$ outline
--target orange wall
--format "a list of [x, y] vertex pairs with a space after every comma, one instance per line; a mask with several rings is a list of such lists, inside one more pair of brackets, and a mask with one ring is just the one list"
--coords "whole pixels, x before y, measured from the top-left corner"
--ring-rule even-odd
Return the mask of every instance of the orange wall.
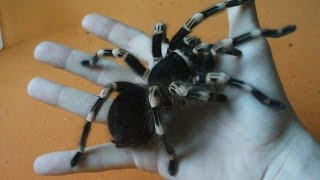
[[[193, 13], [217, 1], [215, 0], [204, 0], [200, 1], [190, 0], [123, 0], [111, 1], [93, 0], [89, 1], [81, 0], [30, 0], [26, 1], [12, 0], [0, 0], [1, 22], [6, 49], [0, 51], [0, 158], [0, 179], [117, 179], [121, 180], [132, 179], [162, 179], [155, 175], [134, 170], [125, 170], [56, 177], [46, 177], [36, 176], [33, 171], [33, 161], [40, 154], [57, 150], [66, 150], [76, 148], [82, 125], [82, 119], [72, 114], [56, 109], [35, 100], [28, 96], [26, 89], [28, 83], [33, 77], [40, 76], [70, 86], [97, 93], [99, 88], [86, 81], [67, 73], [36, 62], [33, 57], [33, 49], [40, 41], [49, 40], [64, 44], [74, 48], [90, 52], [94, 52], [101, 47], [112, 46], [93, 37], [80, 28], [81, 20], [86, 13], [95, 12], [107, 15], [144, 30], [149, 33], [156, 22], [163, 21], [169, 24], [169, 37]], [[295, 22], [299, 28], [297, 33], [283, 39], [270, 41], [280, 76], [290, 100], [298, 115], [309, 130], [320, 142], [320, 76], [319, 72], [320, 62], [319, 57], [320, 49], [318, 45], [320, 38], [320, 0], [310, 0], [304, 4], [298, 0], [269, 0], [267, 1], [258, 1], [257, 6], [261, 24], [266, 27], [276, 27]], [[208, 41], [213, 41], [227, 35], [227, 21], [226, 14], [221, 14], [206, 22], [196, 30], [197, 34]], [[107, 142], [110, 138], [103, 126], [94, 126], [89, 144], [97, 144]], [[289, 47], [289, 43], [293, 44], [293, 47]]]

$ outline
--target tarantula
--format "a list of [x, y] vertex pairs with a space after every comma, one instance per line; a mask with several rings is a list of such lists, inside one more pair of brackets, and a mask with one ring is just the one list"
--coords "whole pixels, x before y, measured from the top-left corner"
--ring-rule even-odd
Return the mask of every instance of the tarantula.
[[78, 162], [85, 149], [86, 142], [91, 128], [91, 122], [95, 120], [96, 116], [103, 104], [110, 96], [111, 92], [118, 92], [119, 94], [115, 99], [109, 110], [108, 121], [108, 127], [113, 138], [112, 142], [117, 148], [142, 146], [148, 143], [150, 139], [154, 136], [159, 138], [170, 158], [168, 169], [169, 173], [173, 175], [177, 172], [178, 164], [176, 153], [166, 134], [166, 125], [168, 114], [176, 109], [183, 109], [191, 104], [199, 104], [214, 102], [225, 102], [228, 98], [220, 92], [224, 86], [229, 86], [238, 88], [252, 94], [258, 101], [268, 107], [281, 110], [285, 108], [284, 104], [276, 100], [270, 98], [252, 85], [236, 79], [222, 72], [215, 71], [215, 65], [220, 54], [227, 54], [240, 57], [242, 53], [236, 46], [262, 36], [275, 38], [283, 36], [295, 31], [296, 26], [292, 25], [279, 29], [257, 29], [234, 38], [225, 39], [214, 44], [202, 43], [199, 38], [189, 35], [193, 29], [205, 19], [225, 9], [254, 2], [251, 0], [231, 0], [219, 3], [212, 6], [207, 9], [193, 15], [174, 36], [171, 41], [168, 41], [169, 47], [164, 58], [161, 51], [162, 42], [167, 41], [166, 32], [166, 27], [162, 22], [155, 25], [152, 41], [152, 53], [154, 60], [154, 66], [147, 68], [142, 64], [133, 55], [122, 49], [104, 49], [100, 50], [89, 60], [82, 60], [82, 65], [91, 68], [96, 67], [99, 59], [105, 56], [111, 56], [124, 59], [127, 64], [131, 67], [133, 71], [147, 80], [147, 84], [137, 84], [126, 82], [114, 82], [106, 85], [101, 92], [97, 100], [87, 117], [86, 121], [82, 134], [79, 151], [74, 155], [70, 165], [74, 167]]

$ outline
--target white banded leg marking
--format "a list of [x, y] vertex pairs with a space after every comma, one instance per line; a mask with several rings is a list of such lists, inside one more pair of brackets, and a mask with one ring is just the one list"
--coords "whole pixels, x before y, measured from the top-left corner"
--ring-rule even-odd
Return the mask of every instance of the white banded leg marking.
[[256, 29], [252, 31], [250, 32], [252, 33], [250, 33], [253, 38], [256, 38], [261, 36], [262, 35], [262, 31], [260, 29]]
[[126, 58], [126, 57], [128, 54], [128, 52], [122, 49], [115, 48], [117, 49], [113, 49], [112, 52], [113, 56], [117, 58]]
[[103, 57], [105, 53], [105, 49], [101, 49], [97, 51], [96, 55], [92, 57], [89, 61], [89, 65], [93, 67], [94, 66], [97, 64], [101, 57], [102, 58]]
[[107, 50], [103, 49], [100, 49], [99, 51], [98, 49], [97, 55], [100, 59], [101, 58], [105, 55], [105, 51]]
[[191, 85], [189, 86], [175, 82], [172, 82], [169, 87], [169, 91], [172, 95], [176, 95], [182, 97], [186, 97], [195, 98], [204, 101], [209, 101], [210, 97], [210, 93], [209, 91], [201, 90], [193, 90]]
[[212, 45], [208, 43], [202, 43], [198, 45], [193, 49], [193, 53], [195, 54], [204, 53], [210, 52], [210, 53], [213, 57], [214, 62], [215, 61], [217, 56], [217, 53], [213, 47], [212, 49]]
[[178, 50], [174, 50], [173, 52], [180, 56], [185, 62], [188, 66], [190, 68], [192, 68], [193, 64], [191, 60], [179, 50], [177, 49]]
[[159, 114], [158, 110], [160, 106], [160, 92], [158, 87], [156, 86], [153, 86], [149, 87], [149, 96], [148, 94], [149, 103], [152, 109], [153, 113], [153, 117], [155, 122], [155, 126], [156, 134], [160, 136], [164, 135], [165, 133], [164, 129], [161, 123]]
[[158, 136], [161, 136], [165, 134], [165, 133], [164, 129], [160, 121], [156, 121], [155, 123], [155, 127], [156, 133]]
[[86, 119], [86, 121], [90, 122], [94, 121], [98, 112], [97, 108], [100, 104], [104, 102], [103, 100], [109, 97], [113, 90], [115, 90], [117, 87], [116, 83], [112, 83], [110, 84], [109, 84], [102, 89], [99, 95], [99, 98], [94, 105], [91, 110]]
[[172, 82], [169, 87], [169, 91], [172, 95], [173, 94], [184, 97], [187, 96], [191, 88], [191, 86], [188, 87], [182, 84], [180, 84], [176, 82]]
[[233, 39], [229, 38], [230, 39], [225, 39], [219, 42], [212, 47], [212, 50], [215, 52], [224, 53], [228, 50], [230, 50], [233, 46]]
[[189, 46], [193, 46], [193, 47], [201, 43], [200, 39], [195, 36], [191, 35], [184, 37], [183, 40], [184, 44], [188, 45]]
[[102, 89], [99, 95], [99, 97], [97, 101], [96, 101], [86, 119], [86, 121], [81, 137], [79, 148], [77, 152], [72, 158], [70, 163], [71, 167], [75, 167], [80, 159], [84, 151], [91, 128], [92, 121], [94, 121], [102, 105], [109, 96], [111, 94], [112, 90], [116, 88], [116, 83], [111, 83]]
[[162, 23], [157, 23], [155, 26], [154, 30], [154, 34], [159, 34], [163, 33], [164, 29], [164, 24]]
[[147, 69], [144, 74], [143, 77], [143, 79], [147, 80], [150, 74], [151, 70], [149, 69]]
[[203, 101], [209, 101], [210, 95], [210, 93], [206, 91], [199, 91], [198, 94], [199, 92], [199, 97], [198, 98]]
[[187, 36], [183, 38], [183, 40], [186, 45], [190, 45], [192, 41], [193, 41], [197, 38], [194, 36]]
[[90, 112], [87, 116], [86, 121], [90, 122], [94, 121], [94, 112]]
[[189, 92], [188, 97], [194, 98], [198, 99], [202, 101], [207, 101], [205, 102], [209, 101], [211, 94], [210, 96], [210, 92], [202, 90], [198, 90], [200, 91], [192, 91], [194, 92], [190, 91], [190, 94]]
[[200, 23], [204, 18], [204, 15], [201, 13], [196, 13], [196, 15], [195, 13], [189, 21], [187, 21], [187, 23], [183, 25], [183, 28], [190, 32], [191, 32], [192, 27], [196, 24]]
[[219, 10], [220, 10], [224, 9], [226, 6], [226, 2], [222, 2], [215, 5]]
[[206, 76], [206, 84], [209, 85], [214, 85], [219, 84], [223, 85], [227, 83], [230, 79], [230, 78], [231, 77], [226, 74], [222, 72], [216, 72], [212, 73], [208, 73]]
[[100, 98], [105, 98], [109, 96], [111, 92], [111, 90], [116, 89], [117, 89], [117, 87], [116, 83], [112, 83], [106, 86], [106, 87], [102, 89], [99, 95]]
[[196, 54], [200, 53], [201, 52], [206, 52], [210, 50], [211, 45], [207, 43], [202, 43], [200, 44], [193, 49], [193, 53]]
[[159, 90], [157, 86], [153, 86], [149, 87], [149, 97], [148, 95], [149, 101], [151, 108], [156, 108], [160, 106], [160, 97], [155, 95], [156, 91], [160, 91]]

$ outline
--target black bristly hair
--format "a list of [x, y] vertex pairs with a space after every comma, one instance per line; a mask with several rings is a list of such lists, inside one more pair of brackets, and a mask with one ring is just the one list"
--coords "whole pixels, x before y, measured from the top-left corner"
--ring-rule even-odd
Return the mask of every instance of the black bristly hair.
[[224, 86], [228, 86], [238, 88], [251, 94], [257, 101], [266, 106], [277, 110], [281, 110], [285, 108], [284, 104], [269, 97], [252, 85], [240, 80], [238, 80], [222, 72], [217, 72], [215, 65], [219, 58], [218, 54], [227, 54], [235, 56], [242, 56], [241, 50], [237, 49], [237, 46], [263, 36], [264, 37], [278, 38], [288, 34], [296, 30], [296, 26], [292, 25], [279, 29], [257, 29], [233, 38], [226, 39], [213, 44], [207, 43], [202, 43], [197, 37], [189, 35], [194, 28], [207, 18], [218, 13], [227, 8], [248, 4], [253, 2], [253, 0], [230, 0], [213, 5], [205, 10], [195, 14], [189, 19], [173, 37], [169, 44], [169, 48], [165, 57], [162, 53], [161, 48], [163, 42], [167, 40], [166, 33], [166, 27], [164, 23], [158, 23], [154, 28], [154, 32], [152, 40], [152, 53], [154, 60], [154, 65], [152, 69], [148, 69], [142, 64], [133, 55], [122, 49], [104, 49], [100, 50], [89, 60], [83, 60], [81, 64], [91, 69], [98, 66], [98, 61], [105, 56], [111, 56], [124, 59], [127, 64], [139, 75], [147, 80], [147, 84], [137, 84], [126, 82], [114, 82], [109, 84], [104, 87], [86, 120], [80, 143], [80, 147], [71, 162], [72, 168], [76, 165], [85, 149], [86, 141], [89, 135], [91, 125], [103, 104], [113, 91], [120, 93], [113, 102], [109, 110], [108, 117], [108, 127], [113, 138], [112, 143], [119, 148], [131, 147], [132, 148], [147, 145], [151, 139], [157, 138], [162, 146], [168, 154], [168, 173], [173, 176], [178, 172], [179, 159], [179, 155], [175, 153], [174, 145], [167, 133], [170, 128], [170, 116], [166, 116], [174, 109], [183, 109], [191, 104], [219, 102], [223, 102], [227, 101], [227, 96], [220, 93]]

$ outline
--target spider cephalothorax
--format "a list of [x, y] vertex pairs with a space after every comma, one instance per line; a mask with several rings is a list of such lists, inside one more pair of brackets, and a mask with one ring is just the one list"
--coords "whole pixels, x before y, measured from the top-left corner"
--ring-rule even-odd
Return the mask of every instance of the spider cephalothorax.
[[194, 27], [208, 17], [225, 9], [244, 4], [250, 3], [254, 0], [230, 0], [212, 6], [207, 9], [196, 14], [188, 20], [169, 42], [169, 47], [165, 56], [163, 56], [161, 50], [162, 42], [167, 40], [166, 33], [166, 28], [163, 23], [159, 23], [155, 26], [152, 42], [152, 54], [154, 58], [153, 66], [148, 69], [143, 65], [135, 57], [124, 50], [120, 49], [115, 49], [111, 50], [105, 49], [99, 50], [95, 56], [90, 60], [86, 60], [82, 61], [82, 65], [92, 68], [96, 67], [99, 59], [105, 56], [110, 56], [122, 58], [137, 74], [146, 79], [147, 84], [137, 84], [126, 82], [114, 82], [106, 85], [100, 94], [97, 101], [93, 106], [91, 111], [87, 117], [80, 144], [80, 148], [70, 163], [73, 168], [76, 165], [84, 151], [85, 146], [88, 135], [91, 128], [91, 123], [95, 118], [101, 107], [111, 93], [115, 91], [119, 93], [110, 108], [108, 115], [108, 124], [110, 132], [113, 138], [112, 142], [119, 148], [126, 147], [135, 147], [144, 145], [148, 143], [152, 137], [159, 137], [160, 141], [169, 155], [170, 160], [168, 170], [172, 176], [177, 172], [178, 165], [175, 151], [166, 134], [166, 122], [170, 120], [170, 112], [177, 109], [181, 109], [192, 104], [216, 102], [224, 102], [228, 98], [220, 92], [224, 86], [229, 86], [238, 88], [252, 94], [261, 103], [271, 108], [280, 109], [284, 109], [285, 105], [278, 101], [270, 98], [253, 86], [242, 81], [233, 78], [222, 72], [218, 72], [215, 67], [215, 63], [219, 58], [219, 54], [227, 54], [235, 56], [241, 56], [242, 52], [236, 48], [236, 46], [261, 36], [277, 38], [288, 34], [295, 31], [296, 27], [292, 25], [277, 30], [259, 29], [253, 30], [240, 36], [223, 40], [215, 44], [202, 43], [197, 37], [189, 35]]

